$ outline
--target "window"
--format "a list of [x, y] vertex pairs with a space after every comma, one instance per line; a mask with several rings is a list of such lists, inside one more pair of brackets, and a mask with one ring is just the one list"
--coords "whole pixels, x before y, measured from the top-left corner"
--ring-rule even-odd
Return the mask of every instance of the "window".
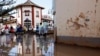
[[36, 17], [39, 17], [39, 11], [36, 11]]
[[30, 11], [28, 10], [23, 11], [25, 12], [25, 16], [29, 16]]

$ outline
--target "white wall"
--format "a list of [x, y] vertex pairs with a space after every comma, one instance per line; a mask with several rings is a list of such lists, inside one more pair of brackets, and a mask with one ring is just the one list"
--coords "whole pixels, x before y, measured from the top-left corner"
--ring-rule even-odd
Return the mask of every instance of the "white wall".
[[[57, 35], [62, 36], [74, 36], [89, 37], [100, 37], [100, 24], [99, 26], [100, 22], [100, 1], [98, 0], [56, 0], [56, 11], [55, 20], [56, 18], [55, 22], [57, 27]], [[89, 21], [86, 21], [86, 19], [89, 19]], [[84, 17], [80, 17], [80, 15], [82, 16]]]
[[[36, 28], [36, 24], [41, 22], [41, 9], [36, 7], [34, 7], [34, 24]], [[36, 11], [39, 11], [39, 17], [36, 17]]]
[[[25, 7], [27, 6], [23, 7], [22, 8], [22, 13], [23, 19], [23, 23], [24, 25], [24, 20], [28, 19], [27, 18], [32, 21], [32, 7], [31, 6]], [[25, 11], [26, 10], [30, 10], [30, 12], [29, 16], [25, 16], [24, 10]]]
[[40, 43], [36, 40], [37, 38], [38, 37], [34, 36], [34, 44], [35, 48], [34, 46], [35, 50], [35, 56], [37, 56], [41, 55], [41, 50], [40, 48], [39, 53], [36, 52], [38, 51], [37, 47], [41, 48], [40, 47]]
[[[41, 16], [42, 13], [41, 12], [42, 12], [42, 9], [36, 7], [33, 7], [33, 10], [35, 10], [33, 11], [35, 13], [32, 15], [32, 7], [31, 6], [28, 6], [28, 7], [26, 6], [25, 7], [22, 7], [22, 18], [23, 18], [23, 22], [24, 22], [24, 20], [26, 20], [27, 18], [32, 21], [32, 16], [34, 16], [34, 27], [36, 27], [36, 24], [41, 22], [41, 18], [43, 18]], [[19, 8], [17, 9], [17, 12], [19, 11], [19, 14], [17, 13], [16, 17], [17, 16], [17, 19], [19, 19], [17, 20], [19, 24], [20, 23], [21, 24], [21, 8]], [[25, 10], [30, 10], [30, 15], [29, 16], [25, 16], [25, 13], [24, 12]], [[39, 11], [39, 17], [36, 17], [36, 11]], [[18, 15], [20, 15], [18, 16]], [[23, 24], [24, 24], [24, 23]]]
[[16, 11], [17, 12], [16, 15], [17, 23], [20, 23], [21, 25], [21, 8], [17, 8]]

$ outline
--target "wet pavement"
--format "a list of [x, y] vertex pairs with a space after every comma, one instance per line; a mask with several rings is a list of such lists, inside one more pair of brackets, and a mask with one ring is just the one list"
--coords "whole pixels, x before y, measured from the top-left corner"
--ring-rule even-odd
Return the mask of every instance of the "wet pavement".
[[[9, 34], [11, 35], [4, 35], [0, 36], [0, 56], [100, 56], [100, 50], [99, 48], [95, 48], [83, 47], [70, 45], [60, 44], [54, 44], [54, 40], [52, 35], [47, 36], [46, 40], [43, 36], [39, 36], [41, 37], [31, 34], [27, 34], [19, 35], [15, 36], [14, 34]], [[17, 40], [18, 39], [20, 40]]]

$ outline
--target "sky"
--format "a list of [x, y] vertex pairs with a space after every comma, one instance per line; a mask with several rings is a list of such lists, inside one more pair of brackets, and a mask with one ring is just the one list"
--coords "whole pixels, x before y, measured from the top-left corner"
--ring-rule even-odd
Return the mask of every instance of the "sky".
[[[49, 12], [52, 8], [52, 0], [31, 0], [32, 2], [36, 4], [45, 8], [43, 11], [43, 15], [48, 14], [48, 10]], [[16, 5], [26, 2], [28, 0], [16, 0]]]

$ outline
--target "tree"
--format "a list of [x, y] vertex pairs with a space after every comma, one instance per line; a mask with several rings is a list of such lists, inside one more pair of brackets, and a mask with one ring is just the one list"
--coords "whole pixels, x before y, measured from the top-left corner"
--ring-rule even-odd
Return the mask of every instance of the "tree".
[[[4, 15], [10, 14], [8, 13], [14, 9], [14, 7], [10, 7], [8, 6], [14, 4], [16, 2], [13, 0], [1, 0], [3, 1], [0, 0], [0, 18], [2, 16], [6, 16]], [[7, 6], [8, 8], [5, 9], [4, 7]]]

